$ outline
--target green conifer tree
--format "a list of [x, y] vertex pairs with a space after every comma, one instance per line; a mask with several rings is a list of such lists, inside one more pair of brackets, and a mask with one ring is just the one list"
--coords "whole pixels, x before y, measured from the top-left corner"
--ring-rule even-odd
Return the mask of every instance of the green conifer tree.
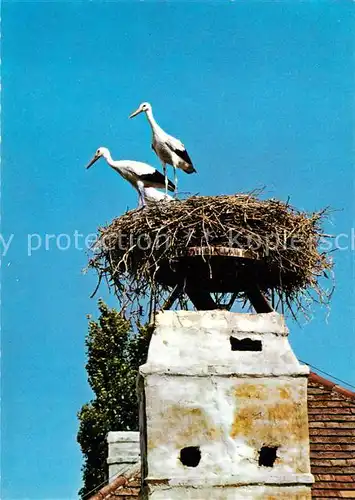
[[86, 339], [87, 359], [86, 369], [88, 374], [88, 381], [94, 393], [94, 399], [83, 406], [78, 414], [80, 424], [77, 438], [84, 456], [83, 473], [83, 486], [79, 493], [83, 499], [88, 497], [90, 492], [108, 480], [106, 459], [107, 455], [106, 434], [111, 431], [138, 430], [138, 405], [136, 393], [136, 379], [139, 366], [145, 362], [150, 338], [151, 328], [139, 326], [137, 333], [132, 333], [132, 325], [116, 310], [110, 308], [100, 299], [98, 305], [100, 313], [98, 321], [90, 320], [88, 334]]

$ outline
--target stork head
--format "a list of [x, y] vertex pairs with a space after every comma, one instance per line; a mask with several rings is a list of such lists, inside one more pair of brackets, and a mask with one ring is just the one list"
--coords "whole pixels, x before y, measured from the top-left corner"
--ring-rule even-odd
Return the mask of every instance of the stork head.
[[95, 154], [92, 159], [86, 167], [87, 169], [91, 167], [96, 161], [102, 157], [107, 158], [107, 157], [109, 154], [109, 150], [105, 147], [99, 147], [95, 153]]
[[148, 102], [145, 102], [141, 103], [137, 110], [130, 115], [129, 118], [132, 118], [136, 116], [142, 112], [147, 112], [152, 110], [152, 106]]

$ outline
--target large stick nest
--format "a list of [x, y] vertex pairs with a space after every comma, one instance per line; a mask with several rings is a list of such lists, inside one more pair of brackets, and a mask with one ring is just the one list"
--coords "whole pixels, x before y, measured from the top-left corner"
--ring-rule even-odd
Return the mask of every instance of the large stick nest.
[[[161, 269], [176, 269], [176, 263], [185, 257], [191, 248], [200, 247], [203, 261], [207, 264], [214, 259], [206, 249], [225, 247], [247, 251], [257, 260], [239, 260], [244, 270], [258, 265], [258, 285], [275, 306], [284, 310], [285, 305], [294, 315], [293, 307], [304, 309], [304, 299], [326, 303], [331, 295], [321, 287], [320, 278], [332, 270], [332, 262], [328, 254], [319, 250], [320, 239], [328, 237], [322, 231], [322, 223], [327, 214], [327, 210], [309, 214], [297, 210], [288, 204], [274, 199], [262, 200], [252, 193], [223, 196], [193, 196], [183, 201], [163, 202], [142, 210], [133, 210], [114, 220], [110, 225], [99, 229], [99, 238], [93, 249], [94, 254], [89, 265], [97, 270], [100, 278], [105, 277], [114, 288], [123, 308], [131, 307], [131, 313], [138, 312], [143, 305], [156, 309], [161, 308], [172, 289], [172, 284], [161, 279]], [[179, 295], [180, 307], [188, 305], [183, 290]], [[242, 285], [238, 290], [236, 298], [245, 299]], [[213, 279], [214, 266], [209, 265], [209, 277]], [[219, 302], [223, 303], [223, 292], [219, 297]], [[238, 271], [234, 280], [238, 283]], [[235, 273], [234, 266], [231, 272]]]

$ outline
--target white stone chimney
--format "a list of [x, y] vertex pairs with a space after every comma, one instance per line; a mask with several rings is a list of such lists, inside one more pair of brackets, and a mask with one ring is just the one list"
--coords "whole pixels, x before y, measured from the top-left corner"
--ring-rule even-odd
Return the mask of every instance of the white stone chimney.
[[140, 443], [139, 432], [127, 431], [116, 431], [107, 433], [108, 453], [108, 457], [107, 461], [109, 469], [109, 483], [118, 475], [124, 474], [128, 469], [140, 460]]
[[307, 403], [307, 383], [308, 367], [299, 364], [287, 340], [288, 331], [281, 316], [276, 313], [260, 314], [243, 314], [224, 311], [168, 311], [158, 314], [156, 328], [150, 345], [147, 363], [140, 367], [140, 385], [146, 417], [142, 435], [145, 440], [143, 447], [143, 474], [146, 486], [146, 495], [155, 500], [235, 500], [259, 499], [306, 500], [311, 498], [310, 487], [314, 479], [310, 472]]

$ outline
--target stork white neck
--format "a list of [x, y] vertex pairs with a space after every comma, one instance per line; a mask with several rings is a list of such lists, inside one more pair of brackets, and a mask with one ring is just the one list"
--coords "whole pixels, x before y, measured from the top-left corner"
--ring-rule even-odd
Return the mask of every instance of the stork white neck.
[[149, 123], [151, 127], [153, 132], [157, 132], [162, 131], [161, 127], [159, 126], [154, 118], [153, 113], [151, 108], [150, 108], [146, 111], [146, 115]]
[[115, 166], [115, 162], [116, 163], [113, 159], [109, 150], [107, 149], [106, 148], [102, 156], [104, 157], [107, 162], [111, 167]]
[[106, 161], [109, 166], [122, 175], [122, 171], [124, 170], [124, 167], [127, 162], [120, 160], [113, 160], [109, 150], [106, 148], [102, 155], [102, 156]]

